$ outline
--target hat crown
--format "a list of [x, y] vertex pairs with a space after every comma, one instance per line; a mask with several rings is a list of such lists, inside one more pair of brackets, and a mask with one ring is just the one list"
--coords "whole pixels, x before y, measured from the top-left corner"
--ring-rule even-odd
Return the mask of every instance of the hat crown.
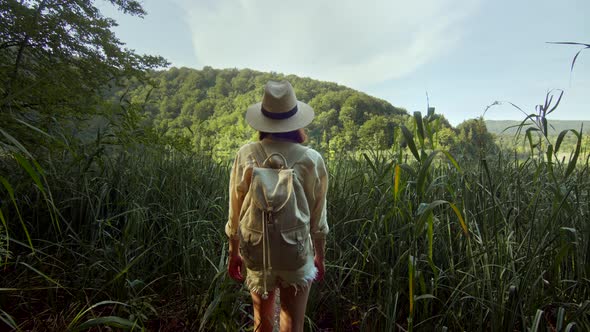
[[275, 113], [282, 113], [291, 111], [293, 108], [297, 106], [297, 99], [292, 85], [287, 81], [284, 80], [279, 82], [275, 81], [270, 81], [265, 85], [265, 89], [262, 101], [262, 108], [268, 112]]
[[306, 126], [311, 123], [314, 117], [314, 112], [312, 107], [305, 103], [297, 100], [294, 90], [290, 83], [285, 80], [279, 82], [275, 81], [269, 81], [265, 86], [262, 101], [249, 106], [246, 112], [246, 120], [250, 126], [257, 130], [262, 132], [273, 133], [289, 132]]

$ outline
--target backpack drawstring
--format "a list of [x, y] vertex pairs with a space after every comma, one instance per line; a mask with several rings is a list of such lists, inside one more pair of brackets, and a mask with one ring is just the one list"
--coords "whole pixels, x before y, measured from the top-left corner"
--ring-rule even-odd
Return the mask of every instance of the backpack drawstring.
[[270, 243], [268, 237], [268, 225], [272, 220], [272, 212], [268, 211], [263, 211], [263, 239], [262, 237], [263, 244], [263, 283], [264, 291], [261, 297], [265, 300], [268, 298], [267, 283], [268, 274], [272, 269], [270, 257]]

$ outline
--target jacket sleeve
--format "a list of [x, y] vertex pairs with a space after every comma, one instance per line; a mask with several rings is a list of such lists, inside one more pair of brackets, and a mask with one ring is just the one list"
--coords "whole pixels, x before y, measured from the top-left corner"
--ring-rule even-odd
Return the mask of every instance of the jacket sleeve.
[[228, 237], [232, 239], [237, 239], [238, 237], [237, 233], [239, 224], [239, 216], [245, 193], [242, 192], [240, 184], [242, 181], [243, 168], [241, 164], [239, 152], [234, 161], [230, 175], [229, 188], [229, 207], [228, 220], [225, 226], [225, 232]]
[[329, 227], [327, 221], [327, 202], [328, 178], [328, 173], [323, 158], [317, 152], [317, 158], [315, 164], [315, 170], [314, 174], [316, 178], [314, 186], [314, 201], [311, 207], [310, 230], [312, 239], [325, 239], [325, 238], [329, 231]]

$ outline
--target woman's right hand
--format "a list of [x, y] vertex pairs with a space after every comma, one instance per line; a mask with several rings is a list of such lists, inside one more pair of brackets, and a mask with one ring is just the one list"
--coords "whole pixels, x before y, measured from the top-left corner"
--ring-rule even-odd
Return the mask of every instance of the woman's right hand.
[[321, 282], [324, 278], [325, 270], [325, 266], [324, 259], [319, 257], [316, 255], [314, 258], [314, 264], [317, 269], [317, 274], [315, 279], [314, 280], [318, 282]]
[[242, 272], [242, 267], [243, 262], [241, 256], [238, 254], [230, 254], [228, 266], [228, 273], [231, 278], [240, 283], [244, 282], [244, 278]]

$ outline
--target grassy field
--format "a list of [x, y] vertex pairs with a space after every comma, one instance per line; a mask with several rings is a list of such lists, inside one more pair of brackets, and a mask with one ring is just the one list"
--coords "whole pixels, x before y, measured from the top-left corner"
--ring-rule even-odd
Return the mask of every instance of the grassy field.
[[[575, 164], [536, 155], [523, 160], [506, 151], [468, 163], [453, 158], [450, 154], [412, 142], [407, 148], [389, 152], [364, 153], [358, 158], [339, 157], [327, 160], [330, 176], [328, 215], [331, 231], [327, 245], [327, 271], [325, 281], [313, 287], [308, 307], [307, 330], [360, 331], [586, 331], [590, 329], [590, 161], [570, 152]], [[13, 172], [2, 176], [1, 239], [0, 329], [23, 331], [104, 330], [106, 325], [132, 330], [193, 331], [234, 331], [251, 329], [251, 309], [247, 289], [231, 281], [225, 272], [227, 255], [224, 227], [227, 216], [227, 191], [230, 162], [217, 163], [205, 156], [157, 146], [89, 144], [82, 150], [57, 149], [37, 163], [27, 150], [13, 142], [14, 148], [2, 151], [2, 168]]]

